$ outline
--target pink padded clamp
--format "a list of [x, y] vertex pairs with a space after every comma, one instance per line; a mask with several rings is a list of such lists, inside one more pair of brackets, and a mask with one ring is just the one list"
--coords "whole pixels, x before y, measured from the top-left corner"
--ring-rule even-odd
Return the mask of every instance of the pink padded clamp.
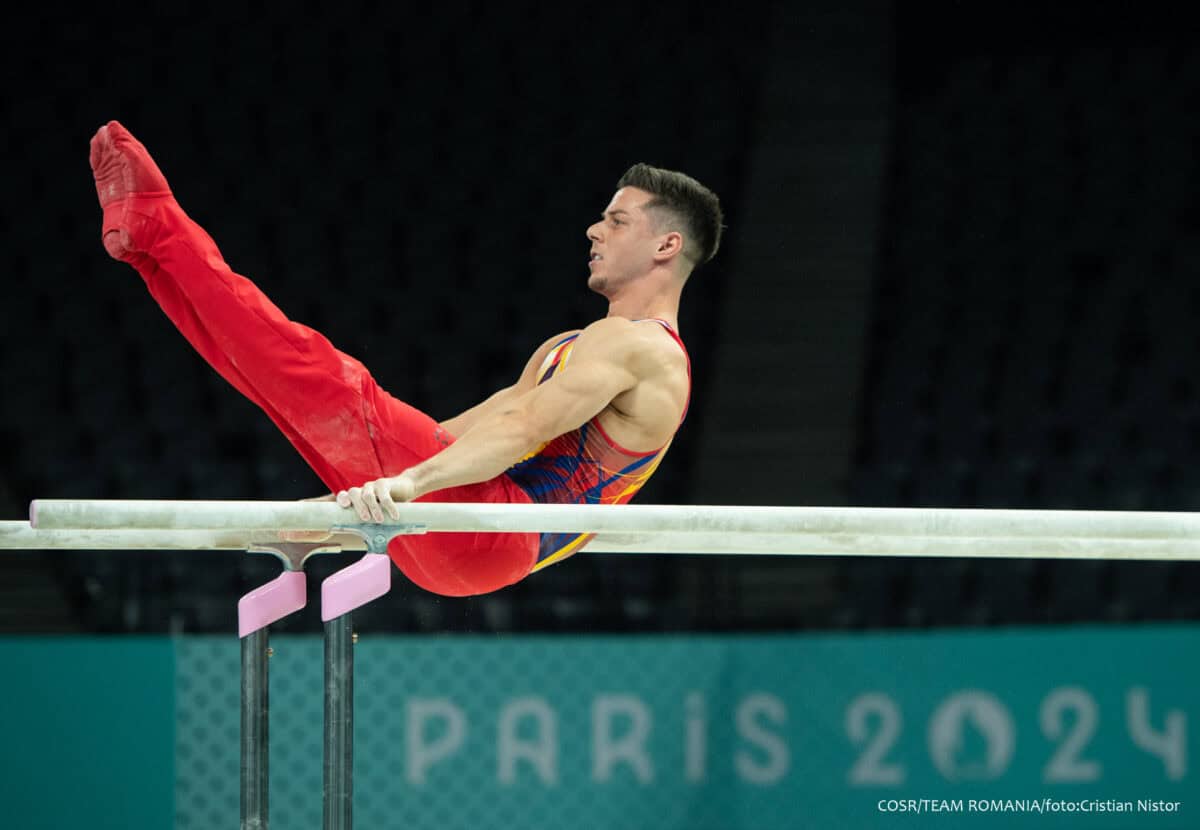
[[242, 597], [238, 603], [239, 637], [243, 638], [305, 607], [306, 603], [306, 574], [302, 571], [286, 571], [274, 580], [263, 585]]
[[385, 554], [368, 553], [356, 563], [341, 570], [326, 579], [322, 585], [322, 621], [327, 622], [337, 618], [384, 595], [391, 589], [391, 559]]

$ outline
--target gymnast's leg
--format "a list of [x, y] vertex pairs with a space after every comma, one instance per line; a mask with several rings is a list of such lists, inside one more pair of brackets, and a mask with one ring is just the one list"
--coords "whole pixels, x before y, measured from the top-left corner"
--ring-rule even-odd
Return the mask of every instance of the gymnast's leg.
[[[93, 136], [90, 159], [103, 212], [103, 242], [108, 253], [138, 270], [155, 300], [193, 347], [228, 381], [267, 413], [332, 492], [395, 474], [434, 455], [453, 440], [430, 417], [384, 392], [359, 361], [340, 352], [320, 333], [288, 319], [251, 281], [233, 272], [208, 234], [185, 214], [147, 150], [117, 122], [110, 122]], [[452, 595], [483, 593], [513, 583], [529, 572], [536, 557], [536, 534], [439, 534], [437, 539], [418, 537], [397, 540], [388, 551], [406, 576], [429, 591]], [[432, 501], [528, 501], [523, 492], [504, 476], [492, 481], [432, 494]]]
[[[202, 356], [236, 388], [266, 411], [332, 491], [388, 474], [377, 455], [367, 407], [377, 396], [373, 380], [361, 362], [339, 351], [321, 334], [288, 319], [251, 281], [233, 272], [208, 234], [185, 214], [147, 150], [119, 124], [114, 121], [99, 130], [91, 144], [91, 161], [104, 214], [103, 241], [109, 254], [134, 266], [165, 313]], [[400, 434], [411, 432], [411, 454], [402, 448], [389, 466], [415, 464], [438, 450], [433, 420], [408, 407], [412, 422]]]

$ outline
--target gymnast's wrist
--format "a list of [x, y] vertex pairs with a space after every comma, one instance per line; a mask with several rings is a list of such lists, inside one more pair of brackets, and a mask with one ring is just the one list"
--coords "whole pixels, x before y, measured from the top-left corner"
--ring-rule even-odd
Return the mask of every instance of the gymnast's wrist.
[[392, 489], [393, 497], [411, 501], [430, 491], [428, 471], [421, 469], [426, 465], [422, 464], [404, 471], [395, 477]]

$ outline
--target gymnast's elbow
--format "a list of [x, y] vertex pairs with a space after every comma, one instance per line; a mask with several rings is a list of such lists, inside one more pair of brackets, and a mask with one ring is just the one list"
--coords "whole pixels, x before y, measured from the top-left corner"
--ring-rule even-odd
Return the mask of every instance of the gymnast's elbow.
[[552, 432], [554, 426], [551, 420], [532, 406], [518, 405], [504, 408], [497, 416], [503, 433], [523, 451], [532, 451], [558, 435]]
[[538, 406], [536, 401], [532, 401], [525, 405], [513, 407], [506, 410], [514, 434], [519, 435], [523, 446], [530, 452], [537, 450], [556, 438], [578, 428], [590, 418], [593, 413], [576, 407], [566, 407]]

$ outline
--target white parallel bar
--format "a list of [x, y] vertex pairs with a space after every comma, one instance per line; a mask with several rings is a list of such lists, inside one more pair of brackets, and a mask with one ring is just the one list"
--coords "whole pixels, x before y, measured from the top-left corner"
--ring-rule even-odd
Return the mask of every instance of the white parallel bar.
[[[655, 533], [649, 534], [600, 534], [582, 550], [587, 553], [650, 554], [996, 558], [1036, 558], [1110, 560], [1200, 561], [1200, 540], [1027, 537], [944, 537], [787, 534], [754, 534]], [[0, 522], [0, 549], [174, 550], [243, 549], [280, 540], [279, 533], [189, 530], [34, 530], [25, 522]], [[328, 538], [344, 551], [360, 551], [366, 549], [361, 537], [339, 533]]]
[[[46, 549], [121, 550], [151, 549], [158, 550], [245, 550], [250, 546], [286, 541], [277, 533], [236, 530], [165, 530], [115, 529], [89, 530], [45, 530], [32, 528], [27, 521], [0, 521], [0, 549], [41, 550]], [[347, 551], [365, 551], [366, 546], [362, 538], [352, 534], [323, 534], [331, 544]]]
[[1200, 561], [1200, 540], [1188, 540], [1022, 537], [938, 537], [837, 535], [815, 536], [768, 534], [747, 534], [717, 537], [700, 534], [601, 534], [583, 548], [583, 553], [623, 553], [701, 555], [747, 555], [973, 558], [1002, 558], [1174, 561]]
[[[674, 533], [719, 535], [748, 533], [810, 536], [853, 535], [871, 536], [1153, 539], [1200, 539], [1200, 514], [1176, 512], [1086, 511], [825, 507], [505, 504], [402, 503], [399, 522], [422, 525], [426, 532]], [[36, 500], [31, 507], [31, 523], [39, 529], [157, 529], [162, 530], [323, 531], [335, 526], [361, 523], [354, 513], [331, 502], [100, 500]]]

